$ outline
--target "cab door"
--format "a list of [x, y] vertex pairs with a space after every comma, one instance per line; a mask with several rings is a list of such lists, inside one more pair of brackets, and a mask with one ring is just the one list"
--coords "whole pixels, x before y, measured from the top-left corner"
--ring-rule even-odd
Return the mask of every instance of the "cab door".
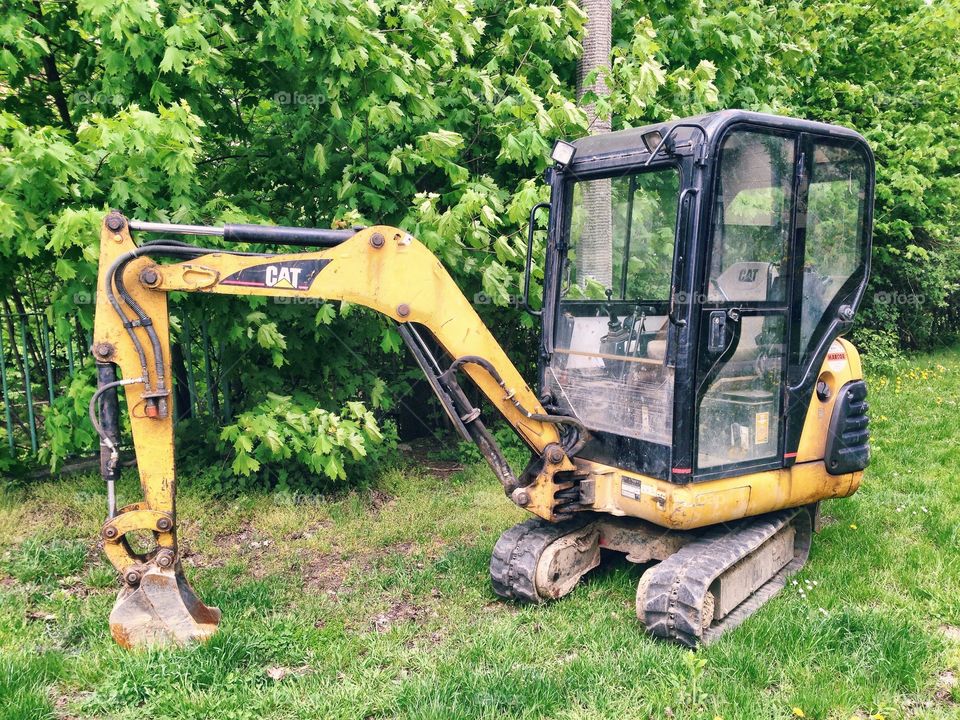
[[708, 240], [701, 296], [695, 396], [694, 475], [699, 479], [737, 474], [747, 469], [756, 470], [782, 466], [782, 410], [785, 394], [790, 315], [789, 304], [796, 229], [796, 195], [800, 147], [798, 134], [747, 125], [732, 127], [721, 141], [714, 181], [712, 219], [706, 231]]

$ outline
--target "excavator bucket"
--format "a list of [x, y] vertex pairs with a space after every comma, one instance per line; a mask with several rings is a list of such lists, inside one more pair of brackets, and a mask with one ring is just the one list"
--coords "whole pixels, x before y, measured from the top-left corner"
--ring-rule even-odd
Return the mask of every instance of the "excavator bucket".
[[110, 616], [111, 634], [118, 644], [127, 648], [188, 644], [205, 640], [215, 633], [221, 617], [220, 609], [206, 606], [198, 597], [184, 576], [181, 566], [178, 562], [173, 568], [151, 567], [145, 571], [137, 586], [127, 586], [120, 592]]

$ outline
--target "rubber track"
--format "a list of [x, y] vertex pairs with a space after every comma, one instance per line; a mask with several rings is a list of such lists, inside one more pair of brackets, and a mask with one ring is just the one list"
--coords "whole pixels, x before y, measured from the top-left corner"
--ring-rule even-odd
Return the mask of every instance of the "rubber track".
[[797, 529], [797, 553], [793, 560], [726, 616], [703, 631], [700, 620], [702, 603], [713, 581], [737, 562], [751, 553], [801, 513], [808, 513], [805, 509], [791, 509], [730, 525], [707, 530], [702, 537], [684, 546], [676, 553], [646, 572], [655, 574], [649, 580], [643, 619], [647, 632], [656, 637], [672, 641], [691, 648], [701, 643], [708, 643], [739, 624], [780, 590], [785, 584], [787, 577], [801, 568], [806, 561], [810, 542], [810, 522], [801, 517]]
[[562, 537], [583, 527], [591, 520], [587, 516], [555, 523], [538, 518], [529, 519], [512, 527], [503, 533], [495, 545], [490, 562], [490, 575], [494, 592], [503, 599], [532, 603], [544, 602], [537, 592], [535, 580], [537, 565], [543, 552], [549, 545]]

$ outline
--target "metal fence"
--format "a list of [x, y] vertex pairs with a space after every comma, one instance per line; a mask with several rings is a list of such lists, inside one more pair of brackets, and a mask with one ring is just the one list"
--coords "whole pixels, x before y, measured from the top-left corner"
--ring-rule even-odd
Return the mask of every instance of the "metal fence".
[[64, 342], [54, 337], [45, 312], [12, 313], [5, 310], [0, 327], [0, 387], [2, 395], [5, 442], [10, 454], [17, 459], [35, 457], [43, 443], [44, 433], [42, 420], [44, 409], [53, 404], [59, 386], [66, 385], [77, 369], [93, 361], [82, 348], [90, 342], [80, 331], [72, 333], [68, 341]]
[[[93, 335], [75, 322], [68, 339], [59, 338], [51, 329], [47, 313], [42, 311], [15, 313], [6, 308], [0, 318], [0, 383], [2, 410], [2, 425], [0, 429], [0, 459], [4, 454], [25, 466], [37, 464], [42, 449], [49, 440], [44, 420], [48, 411], [58, 398], [65, 394], [76, 374], [94, 363], [89, 351]], [[204, 318], [197, 329], [191, 327], [189, 316], [184, 313], [182, 328], [174, 352], [181, 355], [174, 363], [174, 399], [180, 406], [175, 409], [175, 417], [182, 418], [198, 414], [213, 414], [224, 419], [231, 418], [230, 386], [221, 360], [224, 354], [222, 346], [213, 348]], [[87, 451], [96, 452], [95, 444]], [[84, 415], [78, 422], [86, 422]]]

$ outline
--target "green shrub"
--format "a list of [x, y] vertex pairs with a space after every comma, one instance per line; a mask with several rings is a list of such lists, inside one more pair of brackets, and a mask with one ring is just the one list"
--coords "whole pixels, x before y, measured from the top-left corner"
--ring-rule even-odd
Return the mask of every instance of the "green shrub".
[[232, 453], [231, 472], [240, 478], [268, 484], [279, 489], [298, 488], [324, 488], [365, 479], [396, 445], [396, 432], [391, 422], [382, 426], [362, 402], [347, 402], [338, 413], [330, 412], [303, 398], [268, 393], [266, 398], [253, 408], [238, 415], [234, 423], [223, 428], [220, 435], [221, 448]]
[[863, 366], [866, 371], [871, 374], [889, 374], [903, 357], [896, 333], [886, 329], [876, 329], [867, 327], [858, 329], [854, 334], [852, 340], [860, 353]]
[[56, 397], [44, 414], [44, 420], [47, 442], [40, 450], [39, 456], [42, 461], [49, 463], [51, 472], [55, 472], [64, 459], [73, 456], [92, 453], [98, 448], [96, 432], [87, 418], [90, 400], [96, 388], [94, 368], [92, 364], [84, 370], [78, 370], [67, 386], [64, 393]]
[[[519, 472], [525, 465], [530, 457], [530, 449], [509, 424], [502, 420], [494, 423], [488, 427], [501, 450], [515, 471]], [[451, 462], [457, 462], [465, 465], [485, 462], [481, 452], [475, 443], [459, 440], [457, 435], [451, 432], [448, 436], [449, 442], [442, 444], [431, 451], [428, 456], [432, 459]]]

